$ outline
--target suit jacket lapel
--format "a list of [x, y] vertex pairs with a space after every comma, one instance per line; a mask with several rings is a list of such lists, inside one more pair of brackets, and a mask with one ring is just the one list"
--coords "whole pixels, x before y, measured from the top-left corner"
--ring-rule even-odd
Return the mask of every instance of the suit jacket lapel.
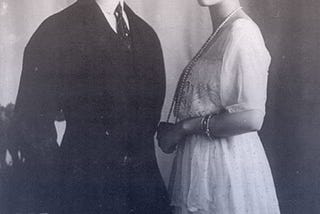
[[[119, 62], [121, 53], [119, 50], [119, 46], [122, 45], [118, 35], [114, 32], [97, 3], [93, 0], [89, 0], [88, 13], [86, 21], [87, 26], [87, 30], [89, 30], [88, 37], [89, 43], [94, 38], [94, 42], [97, 42], [97, 47], [104, 49], [106, 56], [114, 66], [118, 67], [121, 62]], [[125, 4], [124, 8], [128, 18], [133, 47], [133, 53], [135, 60], [135, 64], [140, 71], [147, 63], [144, 59], [146, 54], [144, 49], [146, 42], [144, 41], [143, 30], [140, 26], [138, 18], [134, 12]]]
[[[84, 15], [84, 28], [86, 41], [85, 42], [89, 50], [85, 53], [90, 57], [90, 61], [94, 63], [93, 69], [88, 69], [90, 73], [100, 72], [104, 79], [104, 88], [107, 88], [109, 94], [115, 102], [118, 103], [114, 105], [118, 105], [125, 106], [127, 101], [125, 88], [126, 84], [125, 79], [124, 72], [122, 72], [122, 62], [120, 61], [123, 57], [121, 51], [119, 51], [119, 46], [120, 41], [116, 33], [112, 29], [105, 17], [102, 11], [95, 1], [91, 0], [84, 5], [84, 11], [86, 11]], [[99, 67], [99, 69], [95, 70], [96, 67]], [[94, 84], [92, 87], [96, 87]]]
[[102, 50], [106, 56], [106, 59], [113, 64], [117, 66], [119, 57], [121, 53], [118, 51], [119, 45], [119, 39], [116, 34], [111, 27], [97, 3], [94, 1], [90, 1], [90, 3], [88, 6], [88, 13], [87, 17], [86, 22], [88, 33], [88, 42], [95, 42], [96, 47]]
[[135, 70], [136, 74], [139, 79], [143, 78], [143, 72], [149, 70], [145, 67], [149, 64], [148, 60], [146, 60], [147, 54], [145, 50], [146, 49], [146, 45], [147, 43], [143, 40], [147, 39], [144, 36], [144, 31], [141, 27], [140, 21], [136, 14], [131, 10], [127, 4], [125, 4], [124, 7], [126, 13], [129, 21], [131, 38], [132, 39], [133, 49], [134, 62]]

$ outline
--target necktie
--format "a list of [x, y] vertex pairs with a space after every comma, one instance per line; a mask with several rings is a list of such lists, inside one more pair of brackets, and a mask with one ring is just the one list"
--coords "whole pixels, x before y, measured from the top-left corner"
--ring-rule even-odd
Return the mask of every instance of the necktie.
[[129, 50], [131, 49], [131, 44], [130, 33], [127, 25], [124, 19], [123, 14], [123, 10], [121, 5], [120, 2], [115, 10], [114, 14], [116, 19], [116, 25], [117, 23], [116, 29], [117, 27], [117, 33], [123, 41]]

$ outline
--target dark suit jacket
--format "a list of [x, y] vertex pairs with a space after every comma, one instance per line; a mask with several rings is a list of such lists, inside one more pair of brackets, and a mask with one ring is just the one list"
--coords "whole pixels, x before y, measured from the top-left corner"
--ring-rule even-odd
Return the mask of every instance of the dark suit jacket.
[[[158, 39], [153, 29], [140, 18], [126, 5], [125, 10], [129, 20], [133, 47], [132, 52], [128, 52], [122, 42], [112, 30], [95, 1], [88, 0], [78, 2], [45, 20], [33, 35], [25, 49], [22, 74], [15, 112], [17, 133], [15, 137], [18, 145], [35, 165], [40, 162], [45, 168], [55, 165], [60, 160], [59, 170], [62, 180], [60, 193], [65, 205], [63, 208], [66, 213], [129, 213], [130, 209], [134, 213], [168, 213], [169, 207], [165, 188], [158, 169], [154, 149], [154, 136], [160, 116], [165, 93], [165, 77], [162, 50]], [[59, 112], [63, 112], [67, 125], [61, 148], [56, 147], [56, 133], [54, 125], [55, 118]]]

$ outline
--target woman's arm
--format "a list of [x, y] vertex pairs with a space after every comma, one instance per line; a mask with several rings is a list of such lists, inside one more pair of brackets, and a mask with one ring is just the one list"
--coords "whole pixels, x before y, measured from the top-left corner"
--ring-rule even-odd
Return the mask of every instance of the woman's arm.
[[[265, 114], [258, 110], [249, 110], [240, 112], [232, 113], [224, 113], [217, 115], [213, 116], [209, 123], [209, 129], [212, 136], [218, 138], [224, 137], [228, 137], [232, 136], [260, 130], [263, 122], [264, 115]], [[194, 117], [182, 121], [163, 130], [158, 130], [157, 138], [159, 143], [160, 148], [166, 153], [170, 153], [173, 152], [175, 147], [180, 144], [184, 142], [185, 137], [196, 134], [206, 134], [201, 125], [203, 117]]]
[[[209, 122], [209, 126], [210, 132], [214, 137], [228, 137], [245, 133], [260, 130], [263, 123], [264, 113], [258, 110], [248, 110], [240, 112], [232, 113], [225, 113], [213, 116]], [[202, 117], [198, 117], [194, 118], [191, 118], [180, 122], [181, 129], [186, 135], [197, 134], [204, 134], [201, 128], [201, 123]]]

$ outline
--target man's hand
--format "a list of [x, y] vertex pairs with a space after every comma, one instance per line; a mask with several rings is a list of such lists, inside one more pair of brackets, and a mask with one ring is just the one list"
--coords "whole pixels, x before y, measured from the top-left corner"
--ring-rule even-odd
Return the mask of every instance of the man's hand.
[[5, 163], [4, 167], [13, 167], [11, 166], [15, 165], [19, 163], [23, 163], [21, 164], [25, 163], [26, 159], [22, 154], [22, 152], [20, 150], [16, 151], [13, 152], [8, 149], [7, 149], [5, 153], [4, 165]]

